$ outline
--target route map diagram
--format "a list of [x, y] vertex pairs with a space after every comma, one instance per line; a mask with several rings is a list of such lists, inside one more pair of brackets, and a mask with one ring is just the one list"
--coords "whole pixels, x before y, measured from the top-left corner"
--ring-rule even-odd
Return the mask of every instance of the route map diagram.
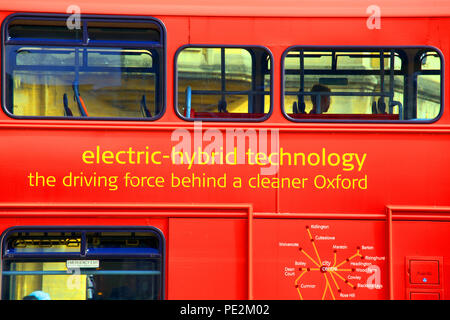
[[346, 265], [352, 260], [359, 257], [363, 261], [364, 257], [360, 252], [360, 247], [356, 247], [356, 253], [351, 256], [346, 258], [338, 264], [337, 261], [337, 249], [333, 250], [334, 258], [333, 266], [327, 266], [323, 264], [318, 250], [315, 244], [315, 241], [311, 233], [309, 226], [305, 226], [317, 259], [311, 257], [303, 247], [299, 248], [299, 251], [309, 259], [316, 267], [302, 267], [298, 268], [300, 275], [295, 280], [295, 288], [296, 288], [300, 299], [304, 300], [298, 283], [305, 273], [310, 272], [319, 272], [323, 275], [326, 285], [322, 296], [322, 300], [324, 300], [328, 291], [332, 299], [336, 299], [331, 283], [333, 283], [339, 294], [342, 290], [338, 283], [337, 279], [341, 280], [347, 285], [353, 289], [357, 289], [356, 285], [352, 284], [349, 280], [346, 279], [339, 273], [344, 272], [354, 272], [356, 268], [340, 268]]
[[280, 219], [276, 222], [263, 220], [258, 220], [254, 232], [254, 290], [256, 299], [312, 300], [369, 300], [386, 299], [389, 293], [388, 280], [388, 258], [386, 254], [386, 242], [383, 236], [386, 228], [384, 221], [351, 220], [295, 218], [296, 219]]
[[310, 299], [355, 299], [379, 292], [383, 289], [381, 278], [381, 267], [385, 262], [385, 256], [380, 256], [373, 244], [367, 244], [367, 240], [344, 240], [341, 235], [334, 234], [331, 225], [310, 224], [305, 226], [305, 236], [301, 236], [304, 240], [297, 242], [279, 243], [286, 247], [295, 247], [294, 267], [286, 267], [285, 276], [291, 278], [296, 291], [297, 298], [301, 300]]

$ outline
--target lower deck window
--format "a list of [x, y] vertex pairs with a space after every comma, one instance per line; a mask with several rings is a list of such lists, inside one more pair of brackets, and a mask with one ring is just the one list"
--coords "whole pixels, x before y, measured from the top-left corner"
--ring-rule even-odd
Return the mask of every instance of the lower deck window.
[[44, 231], [26, 230], [15, 230], [7, 234], [2, 245], [2, 300], [154, 300], [163, 298], [162, 272], [163, 268], [163, 245], [162, 236], [154, 229], [140, 230], [48, 230]]

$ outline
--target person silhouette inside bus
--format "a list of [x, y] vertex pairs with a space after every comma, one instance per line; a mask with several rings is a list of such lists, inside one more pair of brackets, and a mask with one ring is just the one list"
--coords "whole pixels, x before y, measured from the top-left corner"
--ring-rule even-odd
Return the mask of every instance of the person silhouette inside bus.
[[[320, 114], [325, 113], [329, 110], [330, 104], [330, 97], [329, 95], [325, 95], [312, 94], [311, 99], [313, 107], [309, 114]], [[317, 84], [312, 87], [311, 91], [312, 93], [317, 92], [331, 92], [331, 90], [326, 86], [319, 84]], [[320, 100], [320, 106], [319, 103], [319, 98]]]

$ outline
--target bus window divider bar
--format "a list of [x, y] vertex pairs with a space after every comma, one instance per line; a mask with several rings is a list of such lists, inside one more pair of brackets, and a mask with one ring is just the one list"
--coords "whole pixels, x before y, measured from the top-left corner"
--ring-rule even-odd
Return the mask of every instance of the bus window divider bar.
[[[48, 53], [53, 54], [65, 54], [69, 55], [74, 53], [75, 48], [55, 47], [48, 47], [48, 46], [42, 49], [40, 48], [19, 48], [22, 50], [17, 50], [17, 53], [21, 53], [24, 51], [28, 52], [32, 54], [44, 54]], [[97, 53], [103, 55], [114, 55], [118, 56], [129, 55], [137, 55], [143, 52], [137, 51], [124, 51], [131, 49], [120, 47], [116, 47], [116, 51], [112, 51], [96, 50], [98, 48], [94, 47], [89, 48], [83, 47], [84, 50], [88, 49], [87, 55], [92, 55], [90, 54]], [[146, 50], [144, 47], [140, 50]], [[72, 49], [74, 50], [67, 50]]]
[[270, 95], [271, 93], [267, 91], [255, 91], [251, 90], [241, 91], [228, 91], [208, 90], [192, 90], [191, 92], [192, 94], [205, 95], [223, 95], [221, 94], [230, 95], [242, 95], [255, 94], [266, 95]]
[[[97, 67], [89, 66], [85, 67], [81, 66], [78, 68], [79, 72], [122, 72], [136, 72], [145, 73], [149, 75], [154, 75], [156, 71], [152, 68], [136, 67], [137, 68], [131, 67]], [[77, 71], [75, 66], [27, 66], [21, 65], [23, 66], [17, 66], [14, 70], [27, 71], [39, 71], [60, 72], [66, 71], [73, 72]]]
[[[366, 70], [339, 69], [335, 70], [327, 69], [305, 69], [301, 70], [297, 69], [285, 69], [284, 71], [285, 75], [299, 75], [303, 74], [308, 76], [321, 75], [325, 75], [334, 76], [338, 75], [343, 76], [348, 75], [346, 76], [359, 75], [367, 75], [380, 76], [381, 71], [376, 69]], [[405, 76], [406, 74], [400, 70], [393, 70], [395, 76]], [[389, 75], [390, 71], [385, 69], [383, 72], [384, 75]]]
[[316, 96], [316, 95], [321, 96], [323, 95], [328, 96], [378, 96], [389, 97], [391, 93], [387, 92], [312, 92], [290, 91], [285, 91], [285, 95], [295, 95], [295, 96], [299, 95]]
[[[336, 57], [341, 57], [360, 58], [375, 58], [379, 56], [378, 52], [374, 52], [374, 54], [336, 54]], [[331, 54], [313, 54], [305, 53], [304, 56], [306, 58], [316, 58], [327, 57], [331, 57], [334, 56], [330, 53]], [[292, 54], [290, 53], [285, 56], [289, 58], [299, 57], [301, 55], [299, 54]], [[385, 58], [389, 58], [391, 54], [385, 54]], [[303, 50], [305, 49], [300, 49]]]
[[77, 274], [84, 275], [161, 275], [161, 271], [147, 270], [98, 270], [76, 269], [69, 269], [66, 271], [38, 271], [40, 270], [34, 271], [3, 271], [2, 274], [6, 276], [11, 276], [34, 275], [79, 275]]
[[123, 41], [119, 42], [115, 41], [95, 41], [91, 40], [87, 43], [83, 43], [82, 41], [66, 40], [38, 40], [33, 38], [29, 40], [6, 40], [4, 45], [46, 45], [51, 46], [72, 47], [76, 46], [81, 47], [107, 47], [116, 48], [120, 45], [121, 47], [145, 49], [149, 48], [153, 49], [158, 48], [164, 48], [160, 43], [152, 42], [131, 42]]

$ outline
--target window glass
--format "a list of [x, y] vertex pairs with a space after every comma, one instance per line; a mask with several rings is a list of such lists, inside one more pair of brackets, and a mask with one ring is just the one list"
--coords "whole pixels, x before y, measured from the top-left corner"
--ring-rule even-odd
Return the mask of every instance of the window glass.
[[[363, 70], [389, 70], [391, 61], [391, 52], [381, 52], [337, 52], [334, 56], [336, 60], [336, 68], [344, 70], [360, 70], [362, 66]], [[394, 70], [401, 70], [402, 66], [402, 61], [397, 52], [393, 52], [393, 62]]]
[[417, 118], [422, 119], [432, 119], [436, 117], [439, 113], [441, 104], [440, 95], [440, 87], [441, 89], [440, 81], [441, 77], [438, 75], [418, 75], [417, 80], [417, 107], [418, 105], [417, 114]]
[[441, 67], [441, 63], [439, 55], [435, 52], [431, 51], [426, 51], [424, 52], [419, 54], [420, 64], [420, 69], [423, 70], [435, 70], [439, 71]]
[[45, 20], [22, 19], [18, 18], [10, 22], [8, 26], [8, 40], [14, 40], [21, 41], [19, 40], [50, 41], [82, 41], [83, 34], [81, 29], [74, 28], [72, 29], [67, 28], [66, 21], [64, 20], [55, 20], [51, 19]]
[[[93, 27], [83, 45], [45, 44], [45, 39], [51, 39], [53, 27], [49, 28], [39, 45], [27, 43], [31, 37], [37, 37], [42, 26], [36, 21], [27, 21], [27, 25], [20, 25], [21, 31], [15, 30], [17, 21], [13, 20], [9, 27], [11, 43], [6, 43], [6, 61], [5, 65], [6, 79], [6, 106], [9, 113], [17, 116], [62, 117], [68, 118], [77, 117], [85, 119], [93, 118], [150, 119], [160, 116], [163, 109], [163, 78], [162, 51], [158, 26], [152, 23], [128, 24], [121, 22], [88, 22]], [[54, 38], [58, 40], [59, 34], [55, 30]], [[67, 29], [60, 33], [71, 32]], [[90, 40], [91, 36], [99, 41]]]
[[180, 51], [177, 57], [177, 110], [180, 115], [189, 119], [261, 119], [270, 112], [271, 105], [270, 101], [271, 87], [270, 57], [267, 51], [261, 48], [208, 48], [188, 47]]
[[420, 70], [417, 74], [417, 119], [431, 119], [437, 117], [440, 111], [441, 101], [441, 96], [440, 92], [441, 88], [441, 79], [440, 72], [441, 64], [439, 54], [429, 51], [419, 54]]
[[35, 232], [30, 234], [15, 233], [8, 237], [6, 247], [6, 254], [18, 254], [23, 253], [32, 254], [55, 253], [81, 253], [81, 235], [79, 232], [73, 233], [62, 233], [52, 234]]
[[91, 41], [108, 41], [112, 42], [116, 41], [139, 42], [159, 42], [161, 37], [159, 29], [156, 25], [145, 23], [130, 23], [124, 24], [90, 21], [87, 26], [89, 39]]
[[[439, 55], [435, 52], [425, 51], [421, 48], [356, 50], [343, 49], [327, 51], [323, 49], [303, 49], [299, 48], [290, 50], [285, 56], [284, 85], [284, 111], [290, 119], [299, 121], [346, 120], [370, 121], [415, 120], [429, 120], [437, 117], [440, 110], [440, 95], [441, 63]], [[418, 53], [428, 61], [421, 64], [428, 70], [424, 70], [414, 62]], [[407, 89], [417, 87], [417, 93]], [[434, 69], [430, 70], [430, 65], [434, 65]], [[417, 74], [417, 82], [413, 74]]]
[[163, 258], [161, 238], [157, 233], [150, 230], [144, 231], [109, 231], [70, 232], [66, 231], [49, 233], [35, 232], [15, 232], [9, 235], [4, 242], [5, 250], [3, 254], [2, 279], [2, 299], [9, 300], [42, 300], [145, 300], [162, 298], [162, 264]]

